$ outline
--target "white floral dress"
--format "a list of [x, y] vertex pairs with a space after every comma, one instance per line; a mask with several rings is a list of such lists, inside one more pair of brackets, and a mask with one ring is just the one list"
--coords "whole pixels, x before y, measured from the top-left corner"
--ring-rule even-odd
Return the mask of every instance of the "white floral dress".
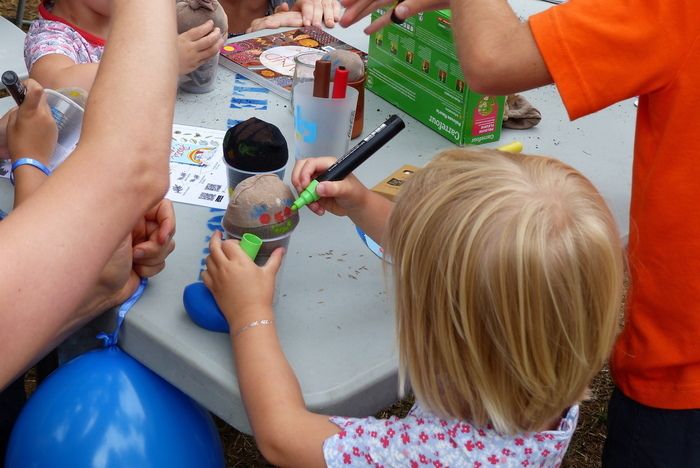
[[561, 463], [576, 426], [579, 412], [578, 406], [572, 406], [561, 420], [557, 430], [553, 430], [509, 436], [501, 434], [490, 426], [479, 427], [467, 421], [441, 419], [416, 403], [407, 416], [402, 419], [394, 417], [388, 419], [331, 417], [331, 421], [341, 428], [341, 432], [324, 441], [323, 449], [326, 462], [329, 467], [351, 466], [396, 467], [471, 467], [475, 468], [495, 466], [506, 467], [558, 467]]

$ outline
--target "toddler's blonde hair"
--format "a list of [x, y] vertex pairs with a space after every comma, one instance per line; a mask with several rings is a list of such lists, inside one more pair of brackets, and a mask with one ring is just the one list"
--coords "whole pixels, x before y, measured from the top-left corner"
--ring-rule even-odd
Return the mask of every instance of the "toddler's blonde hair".
[[623, 255], [616, 224], [601, 196], [585, 177], [564, 163], [551, 158], [509, 154], [493, 150], [454, 150], [445, 151], [406, 182], [389, 220], [385, 241], [392, 260], [396, 297], [398, 335], [402, 381], [407, 375], [417, 398], [437, 414], [471, 420], [478, 424], [491, 423], [498, 430], [508, 434], [544, 429], [584, 395], [590, 381], [606, 361], [615, 337], [623, 289]]

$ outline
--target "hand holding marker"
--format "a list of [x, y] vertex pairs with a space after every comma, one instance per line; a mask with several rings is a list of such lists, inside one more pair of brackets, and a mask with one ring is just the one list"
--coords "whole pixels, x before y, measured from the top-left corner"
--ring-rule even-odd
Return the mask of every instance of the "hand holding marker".
[[335, 181], [342, 180], [402, 130], [405, 128], [405, 124], [401, 118], [393, 114], [383, 123], [342, 157], [310, 183], [299, 195], [299, 196], [294, 202], [291, 209], [295, 211], [304, 206], [320, 199], [315, 189], [320, 182], [327, 181]]

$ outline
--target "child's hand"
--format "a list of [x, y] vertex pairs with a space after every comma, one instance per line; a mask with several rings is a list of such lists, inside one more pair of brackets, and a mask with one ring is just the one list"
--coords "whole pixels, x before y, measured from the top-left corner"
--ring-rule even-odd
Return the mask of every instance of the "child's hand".
[[175, 249], [175, 243], [173, 239], [175, 231], [175, 214], [171, 200], [163, 199], [157, 205], [147, 212], [134, 228], [132, 232], [133, 270], [139, 277], [152, 277], [164, 269], [166, 257]]
[[[344, 180], [333, 182], [320, 182], [316, 189], [317, 194], [322, 197], [319, 201], [307, 205], [313, 212], [322, 216], [326, 210], [338, 216], [348, 216], [352, 217], [365, 207], [369, 190], [356, 179], [351, 173]], [[312, 180], [337, 161], [332, 156], [322, 158], [310, 158], [297, 161], [293, 170], [291, 180], [296, 190], [300, 193], [307, 187]]]
[[38, 160], [48, 166], [56, 144], [58, 133], [56, 125], [46, 100], [46, 96], [42, 87], [35, 81], [30, 79], [25, 82], [27, 93], [23, 104], [17, 109], [10, 111], [7, 124], [7, 144], [10, 156], [14, 160], [25, 157]]
[[224, 37], [226, 33], [221, 31], [218, 27], [214, 28], [214, 22], [210, 20], [200, 25], [178, 35], [179, 74], [183, 75], [191, 72], [197, 68], [219, 52], [224, 43]]
[[292, 27], [311, 26], [321, 27], [325, 24], [328, 27], [333, 27], [340, 17], [340, 3], [336, 0], [297, 0], [291, 8], [287, 3], [283, 3], [275, 8], [274, 14], [253, 20], [250, 26], [245, 32], [248, 33], [263, 29], [272, 29], [282, 27]]
[[210, 254], [206, 261], [207, 268], [202, 274], [202, 279], [214, 296], [219, 307], [228, 321], [231, 331], [234, 332], [252, 321], [273, 318], [272, 306], [276, 275], [279, 269], [284, 253], [284, 249], [280, 248], [274, 251], [264, 266], [258, 267], [239, 246], [239, 241], [229, 240], [222, 241], [221, 234], [218, 230], [212, 236], [209, 244]]
[[277, 7], [274, 14], [253, 20], [250, 26], [245, 33], [249, 33], [264, 29], [273, 29], [281, 27], [299, 27], [303, 26], [303, 21], [301, 12], [297, 11], [290, 11], [287, 4], [285, 3]]
[[292, 11], [300, 11], [301, 13], [304, 27], [312, 25], [320, 28], [324, 25], [329, 28], [334, 27], [335, 23], [340, 20], [340, 3], [336, 0], [298, 0], [293, 4]]
[[7, 145], [7, 127], [11, 111], [9, 111], [0, 118], [0, 158], [9, 158], [9, 151]]

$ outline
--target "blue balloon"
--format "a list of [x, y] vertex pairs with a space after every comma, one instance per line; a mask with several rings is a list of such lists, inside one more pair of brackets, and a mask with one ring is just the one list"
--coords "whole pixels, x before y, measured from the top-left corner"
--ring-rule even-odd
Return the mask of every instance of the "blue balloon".
[[194, 323], [205, 329], [216, 332], [229, 333], [229, 326], [227, 321], [217, 304], [215, 299], [207, 287], [203, 282], [196, 282], [185, 287], [183, 294], [183, 302], [186, 312]]
[[11, 434], [6, 459], [6, 467], [106, 467], [223, 467], [225, 463], [221, 444], [217, 430], [209, 414], [186, 395], [115, 346], [111, 346], [81, 355], [58, 369], [39, 387], [26, 404]]

